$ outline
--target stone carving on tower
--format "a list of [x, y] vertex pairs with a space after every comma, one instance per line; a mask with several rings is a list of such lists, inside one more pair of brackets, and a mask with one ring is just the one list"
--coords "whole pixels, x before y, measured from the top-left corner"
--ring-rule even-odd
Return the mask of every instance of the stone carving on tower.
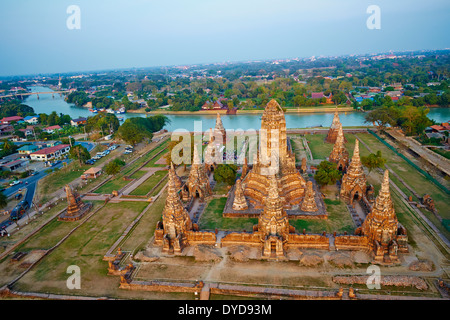
[[[335, 143], [338, 135], [339, 128], [342, 128], [342, 124], [341, 124], [337, 109], [337, 106], [335, 111], [334, 116], [332, 123], [328, 132], [325, 140], [330, 143]], [[348, 142], [347, 141], [344, 135], [344, 143]]]
[[212, 194], [209, 181], [204, 165], [202, 165], [198, 152], [197, 148], [198, 147], [194, 146], [194, 151], [193, 162], [190, 171], [188, 179], [185, 184], [183, 188], [183, 200], [186, 201], [194, 197], [199, 198], [202, 202], [207, 197]]
[[336, 163], [337, 167], [340, 171], [345, 172], [347, 168], [349, 161], [349, 156], [348, 152], [345, 147], [344, 140], [344, 136], [343, 131], [341, 126], [338, 130], [338, 133], [336, 141], [334, 145], [331, 153], [329, 157], [329, 161], [335, 163]]
[[182, 185], [182, 181], [180, 177], [177, 174], [174, 167], [173, 162], [171, 162], [171, 165], [169, 171], [169, 179], [173, 179], [171, 180], [175, 182], [174, 183], [177, 191], [178, 190], [180, 189]]
[[[226, 131], [223, 125], [220, 114], [218, 112], [217, 115], [214, 131], [214, 136], [217, 137], [221, 136], [223, 145], [226, 145]], [[217, 142], [218, 144], [218, 141]]]
[[232, 205], [233, 210], [244, 210], [248, 209], [248, 205], [243, 192], [241, 180], [239, 178], [236, 182], [235, 187], [234, 196], [233, 207]]
[[315, 199], [315, 194], [312, 181], [308, 181], [305, 196], [301, 205], [301, 210], [303, 211], [310, 212], [314, 212], [318, 211], [318, 208]]
[[290, 146], [290, 142], [287, 138], [286, 131], [286, 123], [283, 111], [277, 102], [273, 99], [267, 104], [262, 117], [260, 146], [257, 155], [254, 159], [253, 167], [244, 178], [245, 182], [244, 194], [250, 202], [254, 205], [256, 209], [261, 209], [265, 198], [267, 197], [269, 185], [269, 176], [275, 174], [275, 177], [281, 186], [280, 194], [286, 201], [285, 205], [289, 207], [300, 203], [304, 195], [306, 186], [306, 182], [298, 171], [295, 166], [295, 157]]
[[210, 135], [208, 144], [205, 151], [205, 162], [204, 160], [206, 171], [211, 172], [215, 170], [218, 164], [222, 163], [222, 159], [220, 157], [222, 156], [217, 146], [216, 142], [214, 142], [214, 137], [212, 129], [210, 127]]
[[186, 244], [186, 232], [192, 230], [192, 223], [188, 213], [184, 207], [177, 192], [177, 190], [173, 176], [169, 175], [168, 188], [168, 192], [164, 209], [162, 215], [163, 239], [163, 251], [168, 252], [181, 253], [181, 251]]
[[284, 198], [280, 195], [277, 180], [274, 175], [271, 176], [269, 176], [269, 184], [268, 195], [264, 202], [264, 209], [259, 217], [258, 224], [258, 232], [260, 233], [261, 241], [264, 243], [263, 256], [270, 257], [272, 249], [272, 244], [275, 244], [276, 254], [278, 256], [284, 255], [283, 244], [287, 241], [290, 228], [287, 214], [284, 208]]
[[367, 180], [360, 160], [359, 147], [359, 141], [360, 140], [356, 139], [352, 159], [347, 169], [347, 172], [343, 175], [340, 193], [340, 197], [347, 203], [352, 204], [355, 197], [359, 200], [366, 196], [367, 186]]
[[389, 185], [389, 171], [385, 170], [381, 189], [370, 212], [367, 216], [360, 230], [356, 232], [368, 237], [370, 250], [374, 253], [375, 261], [389, 263], [398, 262], [398, 251], [403, 252], [408, 252], [406, 231], [398, 222], [390, 194]]

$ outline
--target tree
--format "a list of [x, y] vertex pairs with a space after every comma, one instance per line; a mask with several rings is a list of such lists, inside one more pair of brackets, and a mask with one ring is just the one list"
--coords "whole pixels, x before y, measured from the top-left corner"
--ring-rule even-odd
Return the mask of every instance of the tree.
[[341, 177], [341, 173], [337, 168], [336, 164], [325, 160], [320, 163], [314, 177], [318, 184], [322, 186], [327, 185], [332, 185], [336, 183]]
[[112, 161], [108, 163], [104, 168], [105, 173], [106, 173], [109, 175], [115, 175], [120, 172], [122, 166], [116, 161]]
[[120, 123], [118, 119], [115, 114], [107, 113], [99, 113], [93, 117], [89, 117], [87, 121], [86, 127], [86, 131], [91, 132], [95, 130], [101, 131], [104, 135], [106, 134], [111, 134], [119, 129]]
[[399, 115], [398, 111], [396, 109], [388, 107], [382, 107], [374, 110], [370, 112], [365, 115], [365, 122], [370, 123], [375, 123], [377, 126], [379, 130], [384, 130], [388, 124], [391, 126], [395, 126]]
[[23, 104], [21, 104], [19, 100], [12, 100], [14, 101], [7, 102], [3, 104], [2, 105], [0, 109], [0, 117], [20, 116], [24, 117], [30, 115], [34, 115], [34, 109], [31, 107], [27, 105]]
[[382, 157], [381, 151], [377, 151], [376, 155], [372, 153], [368, 156], [366, 157], [361, 157], [361, 163], [369, 169], [369, 172], [376, 168], [380, 168], [384, 166], [386, 162], [386, 159]]
[[140, 142], [146, 137], [151, 139], [153, 135], [152, 133], [161, 130], [168, 121], [168, 118], [162, 115], [156, 115], [154, 116], [145, 118], [141, 117], [130, 118], [125, 121], [118, 131], [118, 135], [125, 141], [131, 144], [135, 144]]
[[119, 129], [118, 132], [119, 137], [126, 142], [132, 145], [133, 145], [141, 141], [144, 137], [144, 133], [140, 131], [139, 127], [129, 119], [127, 119]]
[[334, 93], [331, 99], [337, 105], [341, 104], [346, 102], [347, 98], [346, 96], [343, 92], [339, 91], [339, 92]]
[[69, 158], [74, 160], [78, 160], [81, 166], [86, 160], [87, 160], [91, 158], [90, 154], [86, 148], [84, 146], [80, 145], [76, 145], [72, 147], [69, 152]]
[[234, 184], [236, 179], [236, 175], [238, 167], [236, 165], [230, 164], [219, 164], [215, 170], [214, 171], [214, 179], [218, 182], [223, 182], [230, 186]]

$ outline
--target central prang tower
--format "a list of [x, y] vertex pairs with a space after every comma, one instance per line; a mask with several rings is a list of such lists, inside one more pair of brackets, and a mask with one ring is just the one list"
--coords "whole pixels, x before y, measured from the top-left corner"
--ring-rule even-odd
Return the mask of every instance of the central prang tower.
[[259, 151], [251, 170], [245, 177], [243, 181], [244, 189], [244, 194], [256, 209], [263, 209], [263, 203], [269, 192], [269, 176], [274, 175], [277, 182], [281, 187], [280, 194], [285, 200], [284, 206], [289, 209], [294, 205], [300, 204], [305, 194], [306, 184], [305, 180], [296, 169], [295, 162], [295, 156], [292, 151], [290, 144], [286, 134], [286, 123], [283, 110], [277, 102], [272, 99], [267, 105], [262, 117], [261, 126]]

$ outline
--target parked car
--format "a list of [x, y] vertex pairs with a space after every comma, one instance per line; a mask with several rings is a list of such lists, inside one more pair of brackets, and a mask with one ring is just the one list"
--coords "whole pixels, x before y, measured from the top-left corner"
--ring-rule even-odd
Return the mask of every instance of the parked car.
[[133, 152], [133, 150], [127, 149], [124, 151], [124, 154], [129, 154]]
[[23, 196], [22, 193], [17, 193], [14, 197], [16, 200], [20, 200], [22, 197]]

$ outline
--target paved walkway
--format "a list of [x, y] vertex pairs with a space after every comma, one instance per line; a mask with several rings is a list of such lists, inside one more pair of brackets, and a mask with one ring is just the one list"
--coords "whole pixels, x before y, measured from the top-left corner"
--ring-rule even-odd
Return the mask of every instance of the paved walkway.
[[151, 167], [147, 168], [143, 168], [140, 170], [146, 170], [147, 172], [140, 178], [131, 183], [127, 186], [125, 188], [121, 193], [124, 195], [128, 195], [132, 192], [154, 174], [155, 172], [163, 170], [168, 170], [168, 167]]
[[417, 141], [410, 137], [407, 137], [401, 133], [396, 130], [389, 130], [388, 133], [390, 135], [403, 145], [409, 148], [424, 159], [437, 168], [445, 173], [450, 176], [450, 160], [447, 159], [424, 147]]

